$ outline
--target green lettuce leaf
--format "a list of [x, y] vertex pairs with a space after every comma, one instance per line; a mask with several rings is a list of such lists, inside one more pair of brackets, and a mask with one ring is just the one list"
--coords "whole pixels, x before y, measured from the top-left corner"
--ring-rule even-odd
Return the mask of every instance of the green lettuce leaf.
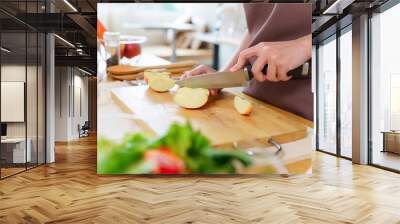
[[155, 149], [162, 147], [167, 147], [177, 155], [185, 162], [186, 168], [190, 173], [203, 173], [207, 174], [218, 173], [235, 173], [236, 169], [234, 165], [235, 161], [239, 162], [244, 166], [250, 166], [252, 162], [251, 158], [245, 153], [240, 151], [222, 150], [214, 149], [207, 138], [198, 131], [194, 130], [190, 123], [181, 124], [173, 123], [165, 135], [155, 140], [151, 141], [139, 134], [130, 135], [125, 137], [123, 141], [119, 144], [103, 139], [99, 140], [98, 145], [99, 150], [98, 157], [98, 173], [128, 173], [134, 171], [134, 173], [147, 171], [150, 172], [149, 166], [144, 164], [143, 156], [146, 150]]
[[148, 140], [140, 134], [127, 135], [119, 145], [109, 140], [103, 139], [98, 140], [98, 165], [97, 167], [98, 173], [105, 174], [111, 174], [122, 173], [133, 164], [139, 162], [142, 158], [144, 153], [148, 148]]

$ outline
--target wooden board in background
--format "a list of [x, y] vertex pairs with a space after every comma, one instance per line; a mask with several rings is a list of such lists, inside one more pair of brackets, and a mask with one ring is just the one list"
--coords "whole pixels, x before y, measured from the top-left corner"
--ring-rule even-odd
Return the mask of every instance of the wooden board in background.
[[253, 113], [249, 116], [245, 116], [238, 114], [234, 108], [233, 103], [234, 94], [224, 91], [220, 94], [210, 98], [208, 103], [203, 108], [192, 110], [182, 108], [173, 102], [173, 96], [175, 89], [165, 93], [157, 93], [148, 88], [148, 86], [130, 86], [111, 89], [111, 96], [115, 103], [121, 107], [126, 112], [131, 113], [142, 120], [158, 135], [162, 135], [173, 122], [185, 122], [188, 118], [194, 127], [198, 129], [211, 140], [214, 145], [218, 145], [241, 141], [245, 141], [251, 139], [264, 139], [272, 137], [280, 139], [280, 143], [290, 142], [304, 138], [307, 133], [306, 126], [296, 121], [285, 113], [270, 107], [259, 104], [254, 104]]

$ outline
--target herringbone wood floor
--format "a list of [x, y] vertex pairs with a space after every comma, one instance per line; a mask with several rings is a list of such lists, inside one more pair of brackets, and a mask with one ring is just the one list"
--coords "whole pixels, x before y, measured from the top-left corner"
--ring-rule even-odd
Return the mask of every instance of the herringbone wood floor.
[[225, 176], [214, 177], [210, 176], [170, 177], [96, 176], [96, 139], [92, 137], [65, 145], [57, 145], [57, 163], [40, 167], [10, 178], [0, 181], [0, 223], [165, 223], [375, 223], [400, 223], [400, 175], [366, 166], [353, 165], [348, 161], [317, 152], [314, 158], [314, 174], [308, 177], [300, 176], [287, 178], [274, 176]]

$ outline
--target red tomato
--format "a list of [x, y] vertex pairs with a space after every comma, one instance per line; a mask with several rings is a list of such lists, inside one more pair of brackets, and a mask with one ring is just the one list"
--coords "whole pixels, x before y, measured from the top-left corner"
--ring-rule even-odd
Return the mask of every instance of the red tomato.
[[178, 174], [183, 173], [185, 166], [183, 161], [174, 153], [169, 149], [164, 147], [162, 148], [150, 150], [145, 153], [145, 159], [153, 161], [157, 164], [153, 171], [153, 173], [160, 174]]
[[130, 43], [126, 44], [125, 45], [124, 56], [128, 58], [132, 58], [140, 54], [141, 52], [141, 48], [140, 44]]

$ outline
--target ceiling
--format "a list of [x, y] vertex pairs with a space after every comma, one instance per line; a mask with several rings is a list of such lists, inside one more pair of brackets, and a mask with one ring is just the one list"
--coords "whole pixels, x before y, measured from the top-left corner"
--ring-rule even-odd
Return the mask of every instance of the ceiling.
[[[56, 65], [62, 64], [83, 67], [95, 74], [96, 70], [96, 9], [97, 1], [93, 0], [25, 0], [0, 0], [0, 25], [2, 33], [2, 45], [12, 51], [6, 54], [2, 50], [3, 60], [16, 62], [24, 60], [25, 56], [29, 59], [36, 56], [36, 51], [44, 45], [37, 45], [36, 35], [39, 33], [50, 32], [56, 33], [55, 43]], [[26, 38], [24, 33], [28, 31]], [[35, 34], [28, 34], [32, 32]]]

